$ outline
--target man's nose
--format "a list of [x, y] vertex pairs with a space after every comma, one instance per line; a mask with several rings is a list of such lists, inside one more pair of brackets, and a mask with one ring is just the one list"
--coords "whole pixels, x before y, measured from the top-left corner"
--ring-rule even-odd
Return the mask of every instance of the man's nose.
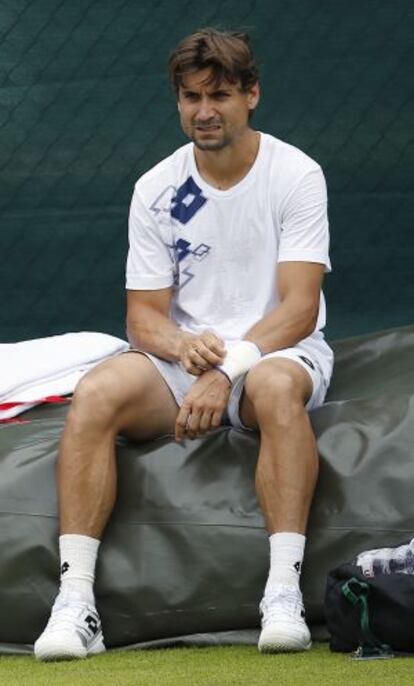
[[197, 112], [197, 119], [201, 121], [206, 121], [211, 119], [215, 114], [213, 104], [209, 98], [202, 98], [199, 103], [199, 106]]

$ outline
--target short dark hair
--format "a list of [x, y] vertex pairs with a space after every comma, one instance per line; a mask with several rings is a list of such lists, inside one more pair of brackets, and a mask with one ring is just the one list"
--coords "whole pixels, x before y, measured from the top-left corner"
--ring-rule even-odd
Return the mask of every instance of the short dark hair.
[[169, 73], [171, 83], [177, 95], [185, 77], [185, 76], [207, 68], [211, 69], [210, 83], [217, 85], [224, 80], [233, 83], [240, 82], [242, 91], [248, 91], [258, 80], [258, 68], [251, 49], [249, 36], [245, 33], [237, 32], [222, 31], [209, 27], [200, 29], [182, 40], [170, 56], [169, 61]]

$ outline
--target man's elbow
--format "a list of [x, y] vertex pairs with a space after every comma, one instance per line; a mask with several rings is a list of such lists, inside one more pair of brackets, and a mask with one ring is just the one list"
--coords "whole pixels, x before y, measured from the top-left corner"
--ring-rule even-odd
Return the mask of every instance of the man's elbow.
[[136, 336], [133, 334], [130, 322], [129, 322], [127, 318], [125, 330], [126, 330], [126, 337], [128, 342], [132, 348], [136, 348], [137, 346]]
[[126, 321], [126, 336], [128, 341], [132, 348], [143, 350], [145, 349], [145, 341], [146, 337], [142, 325], [139, 325], [136, 319], [129, 316], [127, 316]]
[[301, 320], [303, 325], [303, 338], [310, 336], [315, 330], [317, 324], [319, 312], [319, 306], [317, 307], [310, 305], [304, 309], [301, 316]]

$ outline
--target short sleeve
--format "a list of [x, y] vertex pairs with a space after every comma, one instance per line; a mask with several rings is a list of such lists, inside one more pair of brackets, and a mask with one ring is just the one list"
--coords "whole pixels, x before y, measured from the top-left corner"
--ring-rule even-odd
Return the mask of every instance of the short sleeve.
[[285, 200], [281, 209], [281, 231], [278, 262], [293, 261], [303, 261], [320, 263], [325, 265], [327, 271], [331, 271], [331, 265], [329, 255], [329, 228], [327, 212], [327, 195], [325, 179], [320, 167], [317, 166], [306, 172], [297, 185]]
[[131, 202], [129, 217], [129, 249], [126, 267], [126, 288], [130, 290], [156, 290], [172, 286], [174, 279], [174, 266], [169, 247], [163, 239], [158, 225], [145, 205], [136, 189]]

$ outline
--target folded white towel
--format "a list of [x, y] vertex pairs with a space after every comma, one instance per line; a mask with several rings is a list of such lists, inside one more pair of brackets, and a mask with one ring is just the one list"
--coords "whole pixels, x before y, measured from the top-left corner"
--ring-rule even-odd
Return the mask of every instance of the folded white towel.
[[[45, 397], [53, 395], [63, 395], [72, 393], [79, 379], [90, 369], [103, 360], [127, 350], [129, 346], [126, 341], [110, 335], [97, 332], [77, 332], [7, 344], [0, 344], [0, 420], [15, 416], [26, 409], [42, 402]], [[25, 403], [12, 408], [1, 408], [1, 405], [8, 403]]]

